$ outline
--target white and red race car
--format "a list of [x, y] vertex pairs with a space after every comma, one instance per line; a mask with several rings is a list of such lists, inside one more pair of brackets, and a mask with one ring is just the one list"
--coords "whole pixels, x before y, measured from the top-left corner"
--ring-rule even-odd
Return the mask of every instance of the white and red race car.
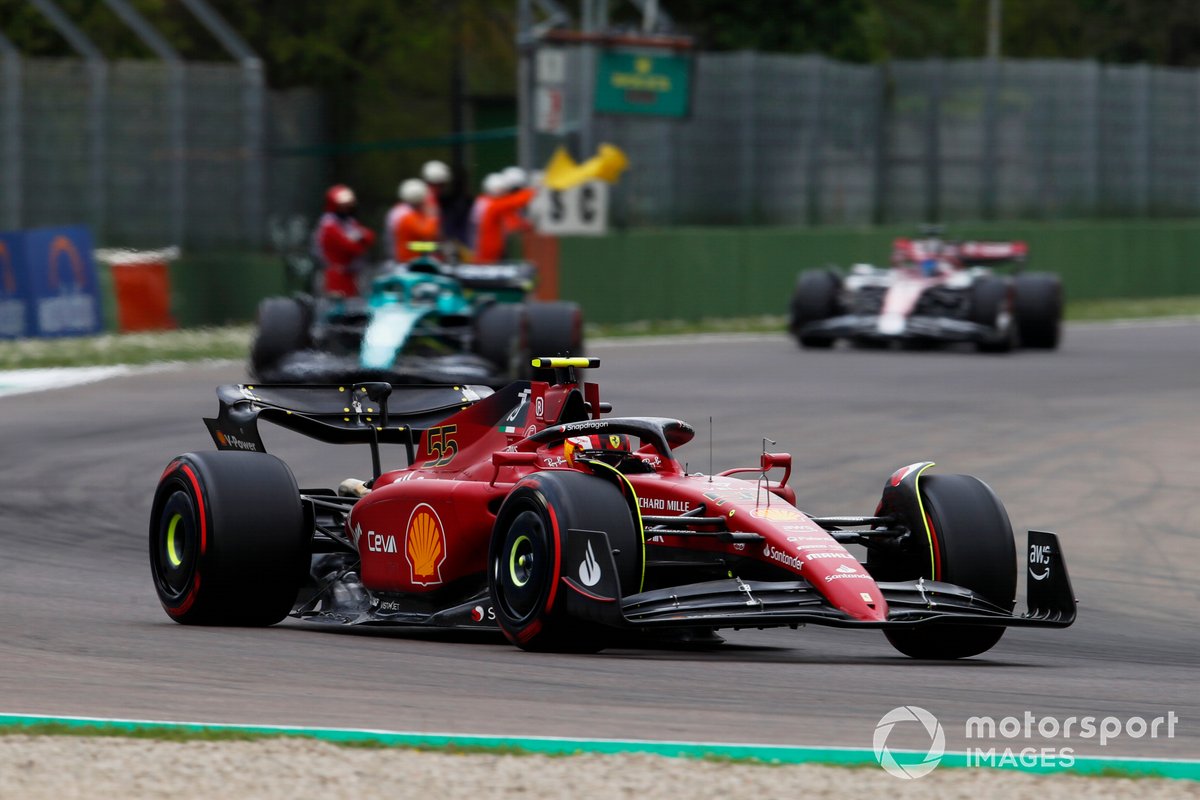
[[[860, 346], [885, 346], [893, 341], [914, 345], [967, 342], [986, 352], [1007, 352], [1017, 347], [1053, 349], [1059, 345], [1064, 291], [1057, 274], [1021, 272], [1029, 252], [1025, 242], [946, 241], [939, 228], [926, 228], [920, 238], [894, 240], [891, 267], [882, 268], [864, 264], [854, 265], [845, 276], [835, 269], [809, 270], [799, 274], [791, 303], [789, 329], [803, 348], [828, 348], [841, 338]], [[997, 274], [991, 267], [1006, 264], [1017, 267], [1013, 274]]]

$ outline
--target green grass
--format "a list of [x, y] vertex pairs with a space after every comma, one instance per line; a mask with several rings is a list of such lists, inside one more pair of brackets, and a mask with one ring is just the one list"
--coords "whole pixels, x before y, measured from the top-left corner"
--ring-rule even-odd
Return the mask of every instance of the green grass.
[[246, 359], [253, 330], [251, 325], [217, 328], [204, 328], [152, 333], [108, 334], [92, 337], [45, 339], [25, 339], [0, 342], [0, 370], [22, 368], [132, 364], [142, 364], [166, 361], [194, 361], [208, 359]]
[[788, 318], [784, 315], [763, 315], [754, 317], [720, 319], [684, 320], [656, 320], [606, 324], [586, 324], [587, 338], [674, 335], [681, 335], [703, 333], [779, 333], [786, 328]]
[[267, 734], [229, 730], [206, 729], [195, 730], [160, 727], [147, 728], [137, 727], [129, 728], [101, 725], [70, 725], [62, 723], [41, 723], [29, 725], [0, 726], [0, 736], [26, 735], [37, 736], [67, 736], [88, 738], [103, 737], [116, 737], [176, 742], [241, 741], [254, 741], [271, 738], [280, 738], [281, 734]]
[[[156, 333], [108, 334], [94, 337], [0, 341], [0, 370], [27, 368], [126, 364], [133, 365], [167, 361], [193, 361], [209, 359], [246, 359], [254, 326], [242, 325], [219, 328], [204, 328]], [[785, 315], [764, 315], [734, 319], [660, 320], [613, 324], [587, 324], [588, 338], [673, 335], [704, 333], [778, 333], [786, 327]], [[1068, 302], [1064, 317], [1069, 321], [1099, 321], [1121, 319], [1176, 317], [1200, 317], [1200, 295], [1168, 298], [1091, 300]]]
[[1065, 311], [1065, 318], [1070, 321], [1102, 321], [1118, 319], [1134, 319], [1185, 316], [1200, 316], [1200, 296], [1192, 296], [1161, 298], [1086, 300], [1067, 303]]

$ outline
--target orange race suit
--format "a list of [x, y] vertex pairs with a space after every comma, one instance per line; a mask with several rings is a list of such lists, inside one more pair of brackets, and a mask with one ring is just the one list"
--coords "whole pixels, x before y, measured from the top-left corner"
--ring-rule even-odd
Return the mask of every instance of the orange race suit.
[[518, 212], [530, 203], [536, 195], [535, 189], [528, 188], [500, 197], [493, 198], [481, 212], [479, 222], [476, 242], [475, 263], [494, 263], [500, 261], [504, 255], [506, 233], [512, 224], [510, 217]]

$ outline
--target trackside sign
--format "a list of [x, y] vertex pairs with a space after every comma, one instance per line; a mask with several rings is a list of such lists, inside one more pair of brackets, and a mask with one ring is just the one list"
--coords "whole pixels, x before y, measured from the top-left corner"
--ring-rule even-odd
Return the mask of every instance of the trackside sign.
[[98, 333], [102, 326], [101, 307], [91, 233], [85, 226], [66, 226], [0, 233], [0, 338], [23, 336], [58, 337]]
[[28, 300], [28, 281], [25, 271], [24, 234], [12, 232], [0, 233], [0, 339], [7, 339], [31, 336], [31, 318]]
[[690, 59], [684, 56], [609, 50], [601, 53], [597, 61], [594, 110], [598, 113], [645, 115], [679, 118], [688, 116], [690, 101]]

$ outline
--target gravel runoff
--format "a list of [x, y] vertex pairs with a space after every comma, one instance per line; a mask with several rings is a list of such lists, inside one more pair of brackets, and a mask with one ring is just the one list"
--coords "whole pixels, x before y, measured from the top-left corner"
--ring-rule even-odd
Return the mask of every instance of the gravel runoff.
[[1039, 776], [1013, 772], [957, 769], [940, 770], [918, 780], [902, 781], [873, 768], [845, 768], [809, 765], [769, 766], [635, 755], [517, 756], [345, 747], [308, 739], [275, 739], [247, 742], [169, 742], [123, 738], [6, 735], [0, 738], [0, 798], [67, 800], [82, 798], [236, 797], [292, 800], [440, 798], [627, 798], [639, 800], [688, 797], [757, 798], [825, 797], [843, 799], [865, 793], [897, 799], [1006, 797], [1052, 800], [1059, 798], [1200, 798], [1200, 782], [1168, 780]]

